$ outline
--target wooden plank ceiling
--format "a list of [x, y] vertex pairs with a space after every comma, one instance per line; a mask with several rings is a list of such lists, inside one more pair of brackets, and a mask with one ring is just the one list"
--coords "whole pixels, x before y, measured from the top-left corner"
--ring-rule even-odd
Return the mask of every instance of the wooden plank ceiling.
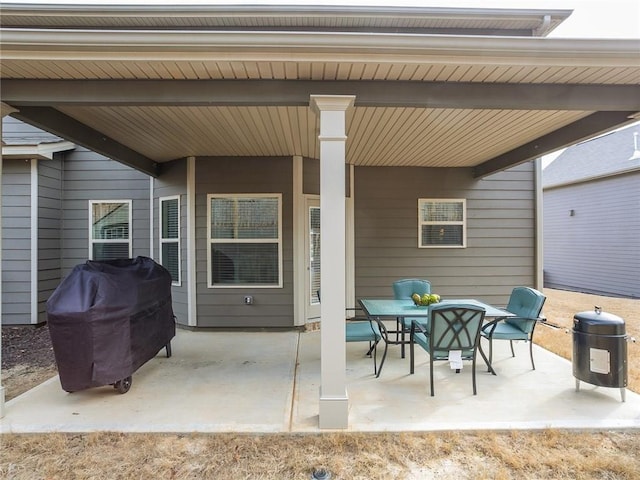
[[311, 62], [262, 61], [193, 61], [158, 60], [142, 62], [136, 61], [101, 60], [92, 59], [91, 61], [22, 59], [18, 60], [7, 59], [2, 61], [2, 78], [13, 79], [101, 79], [118, 80], [129, 79], [152, 80], [156, 79], [187, 80], [247, 80], [251, 79], [266, 80], [371, 80], [394, 81], [508, 83], [535, 84], [638, 84], [638, 66], [626, 67], [598, 66], [590, 67], [571, 65], [505, 65], [498, 62], [490, 65], [468, 63], [462, 64], [444, 61], [428, 63], [424, 62], [378, 62], [372, 61], [352, 62], [325, 61]]
[[[297, 155], [319, 158], [317, 116], [307, 107], [153, 107], [61, 107], [62, 112], [100, 131], [148, 157], [161, 162], [185, 156], [274, 156]], [[397, 166], [470, 167], [585, 116], [591, 112], [583, 112], [406, 108], [356, 107], [349, 113], [347, 121], [347, 159], [350, 164], [372, 166]]]

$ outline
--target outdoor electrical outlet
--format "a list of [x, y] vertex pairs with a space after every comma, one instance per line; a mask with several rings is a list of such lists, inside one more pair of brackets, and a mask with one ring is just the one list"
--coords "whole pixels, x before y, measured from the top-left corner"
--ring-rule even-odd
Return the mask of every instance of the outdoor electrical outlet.
[[251, 296], [244, 296], [244, 304], [247, 305], [252, 305], [253, 303], [253, 297]]

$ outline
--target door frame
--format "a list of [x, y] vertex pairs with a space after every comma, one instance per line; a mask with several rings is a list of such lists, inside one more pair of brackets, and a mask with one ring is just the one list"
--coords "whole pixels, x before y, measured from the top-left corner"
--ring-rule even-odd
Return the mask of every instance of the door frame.
[[320, 303], [311, 303], [311, 274], [311, 265], [310, 252], [311, 252], [309, 227], [310, 223], [310, 214], [311, 208], [320, 208], [320, 195], [305, 195], [305, 212], [304, 255], [305, 258], [304, 265], [305, 270], [304, 275], [304, 294], [305, 316], [305, 323], [315, 322], [320, 320]]
[[[294, 176], [294, 203], [293, 207], [294, 225], [294, 326], [301, 327], [307, 323], [307, 308], [308, 272], [308, 256], [306, 246], [308, 242], [308, 208], [307, 197], [319, 199], [319, 195], [302, 193], [302, 157], [293, 157]], [[353, 165], [348, 165], [350, 183], [345, 205], [346, 239], [346, 287], [345, 298], [347, 307], [355, 307], [355, 214], [354, 201], [355, 195], [354, 185], [355, 169]]]

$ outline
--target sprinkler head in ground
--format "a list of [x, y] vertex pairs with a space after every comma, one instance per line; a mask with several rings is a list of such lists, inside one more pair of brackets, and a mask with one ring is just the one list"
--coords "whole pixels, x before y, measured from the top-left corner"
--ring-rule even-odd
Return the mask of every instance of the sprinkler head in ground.
[[323, 468], [317, 468], [319, 469], [314, 469], [312, 475], [311, 479], [314, 480], [330, 480], [331, 476], [331, 473], [327, 470]]

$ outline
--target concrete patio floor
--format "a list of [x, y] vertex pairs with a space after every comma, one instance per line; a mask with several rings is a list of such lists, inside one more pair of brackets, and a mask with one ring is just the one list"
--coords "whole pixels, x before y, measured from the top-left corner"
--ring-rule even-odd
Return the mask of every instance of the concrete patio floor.
[[[165, 358], [164, 350], [134, 373], [131, 390], [122, 396], [109, 386], [90, 389], [70, 394], [63, 391], [57, 376], [7, 403], [5, 418], [0, 420], [0, 432], [79, 432], [102, 431], [140, 432], [319, 432], [318, 423], [320, 364], [320, 332], [194, 332], [180, 329], [172, 343], [173, 357]], [[347, 384], [350, 405], [349, 432], [568, 428], [575, 429], [603, 429], [640, 428], [640, 395], [627, 390], [625, 403], [621, 402], [620, 390], [582, 383], [580, 391], [576, 392], [571, 362], [537, 347], [533, 349], [537, 370], [531, 370], [527, 344], [516, 344], [516, 358], [510, 356], [507, 342], [497, 342], [493, 360], [498, 376], [489, 375], [480, 359], [477, 366], [477, 397], [472, 394], [471, 365], [466, 363], [460, 374], [455, 374], [446, 362], [437, 362], [435, 369], [435, 397], [429, 396], [429, 365], [426, 353], [418, 349], [416, 373], [410, 376], [408, 358], [401, 359], [399, 346], [390, 346], [388, 357], [380, 378], [373, 377], [373, 361], [365, 355], [365, 344], [347, 343]]]

